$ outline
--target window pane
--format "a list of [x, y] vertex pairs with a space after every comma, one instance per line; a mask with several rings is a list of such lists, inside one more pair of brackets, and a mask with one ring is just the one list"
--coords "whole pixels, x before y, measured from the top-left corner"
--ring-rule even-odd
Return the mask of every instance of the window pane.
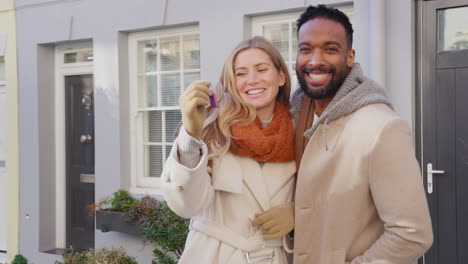
[[180, 45], [178, 36], [174, 37], [170, 37], [162, 38], [160, 39], [161, 47], [161, 70], [163, 71], [178, 70], [180, 69], [180, 58], [179, 45]]
[[441, 10], [438, 11], [438, 51], [457, 50], [468, 49], [468, 7], [459, 7], [457, 8], [453, 8]]
[[80, 51], [82, 52], [78, 52], [68, 53], [64, 54], [64, 63], [75, 63], [92, 62], [93, 60], [93, 51]]
[[294, 22], [292, 22], [292, 28], [291, 32], [292, 42], [292, 56], [291, 61], [295, 61], [297, 56], [297, 24]]
[[143, 41], [139, 41], [138, 44], [138, 73], [142, 73], [155, 72], [157, 71], [157, 40], [147, 40]]
[[263, 30], [265, 39], [266, 38], [272, 42], [274, 47], [277, 48], [280, 53], [285, 61], [289, 61], [289, 27], [288, 23], [280, 23], [282, 24], [264, 25]]
[[185, 73], [184, 76], [184, 89], [186, 89], [191, 83], [195, 81], [200, 80], [200, 72], [196, 72], [194, 73]]
[[5, 81], [5, 64], [4, 57], [2, 56], [0, 56], [0, 81]]
[[161, 111], [150, 111], [145, 113], [146, 126], [145, 131], [146, 134], [145, 139], [146, 142], [151, 142], [153, 143], [158, 142], [162, 142], [162, 124]]
[[183, 36], [184, 64], [184, 69], [199, 69], [200, 67], [200, 49], [199, 36], [198, 34], [196, 35], [191, 35]]
[[162, 170], [163, 159], [162, 154], [162, 146], [155, 146], [151, 145], [153, 146], [145, 146], [145, 156], [146, 154], [145, 160], [147, 161], [146, 165], [145, 174], [146, 175], [150, 177], [160, 177]]
[[176, 74], [162, 74], [161, 77], [161, 92], [162, 106], [178, 106], [178, 101], [180, 94], [180, 74], [178, 73]]
[[139, 83], [139, 107], [157, 107], [158, 105], [157, 82], [157, 75], [143, 75], [145, 76], [140, 76], [138, 81]]
[[166, 142], [173, 142], [175, 137], [175, 133], [178, 126], [181, 120], [181, 113], [178, 109], [173, 111], [167, 111], [165, 112], [166, 132]]

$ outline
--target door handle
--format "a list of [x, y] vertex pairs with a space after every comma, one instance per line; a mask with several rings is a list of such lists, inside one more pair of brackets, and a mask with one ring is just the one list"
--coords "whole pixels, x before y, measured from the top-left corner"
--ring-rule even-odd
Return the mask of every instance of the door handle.
[[433, 191], [433, 174], [444, 174], [445, 172], [441, 170], [433, 170], [433, 168], [432, 163], [428, 163], [427, 166], [427, 191], [430, 195]]
[[82, 143], [87, 143], [91, 142], [92, 138], [90, 135], [81, 135], [80, 140], [81, 143], [84, 144]]

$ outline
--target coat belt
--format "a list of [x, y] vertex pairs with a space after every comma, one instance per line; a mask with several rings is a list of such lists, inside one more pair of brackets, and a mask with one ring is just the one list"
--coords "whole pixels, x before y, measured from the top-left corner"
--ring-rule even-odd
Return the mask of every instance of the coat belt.
[[245, 252], [252, 252], [260, 249], [264, 247], [281, 247], [282, 245], [281, 239], [271, 240], [263, 240], [261, 236], [256, 236], [251, 239], [246, 238], [231, 230], [224, 226], [211, 222], [206, 221], [201, 219], [193, 218], [190, 224], [190, 230], [195, 230], [224, 243], [241, 250]]

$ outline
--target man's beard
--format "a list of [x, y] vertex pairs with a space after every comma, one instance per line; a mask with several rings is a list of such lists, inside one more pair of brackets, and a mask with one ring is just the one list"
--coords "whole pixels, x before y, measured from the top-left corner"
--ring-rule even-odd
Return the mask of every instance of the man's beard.
[[[351, 68], [345, 65], [345, 69], [338, 72], [335, 67], [325, 67], [323, 66], [306, 68], [299, 71], [296, 67], [296, 73], [299, 84], [304, 93], [312, 99], [321, 99], [329, 97], [335, 95], [342, 85], [348, 74]], [[325, 88], [317, 90], [310, 89], [305, 79], [304, 75], [314, 71], [324, 73], [330, 73], [332, 76], [332, 78]]]

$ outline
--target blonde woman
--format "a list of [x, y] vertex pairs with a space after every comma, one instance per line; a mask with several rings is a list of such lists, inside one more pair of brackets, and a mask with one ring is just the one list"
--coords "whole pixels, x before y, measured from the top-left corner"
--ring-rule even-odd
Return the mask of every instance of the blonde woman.
[[182, 217], [191, 218], [190, 230], [180, 264], [190, 263], [229, 264], [258, 263], [287, 264], [285, 251], [291, 249], [291, 242], [286, 236], [294, 227], [294, 208], [292, 198], [295, 185], [295, 175], [293, 123], [289, 110], [290, 78], [285, 64], [277, 50], [266, 40], [260, 37], [254, 37], [240, 43], [226, 60], [219, 82], [214, 88], [219, 108], [210, 107], [210, 98], [213, 94], [209, 82], [199, 81], [192, 83], [180, 97], [183, 126], [176, 140], [162, 176], [164, 197], [171, 209]]

